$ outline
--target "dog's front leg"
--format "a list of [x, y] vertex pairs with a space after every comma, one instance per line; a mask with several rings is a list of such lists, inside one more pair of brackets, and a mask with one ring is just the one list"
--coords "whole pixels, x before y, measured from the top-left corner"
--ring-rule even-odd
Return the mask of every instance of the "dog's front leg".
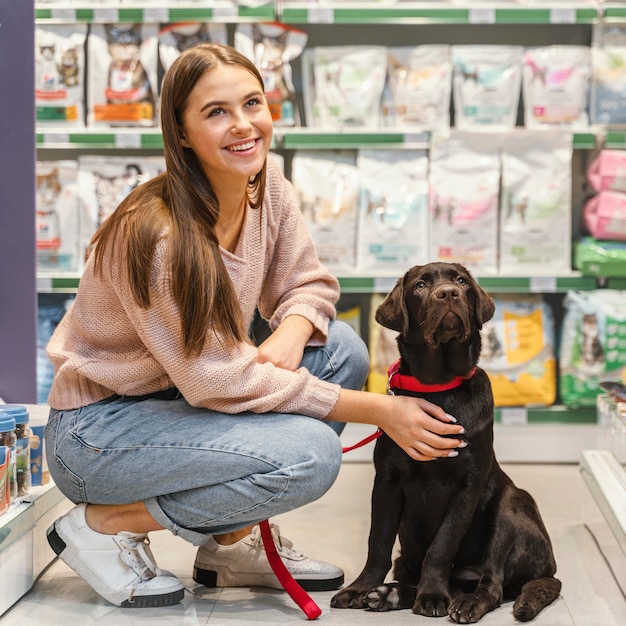
[[366, 597], [369, 591], [382, 584], [391, 567], [393, 546], [397, 535], [403, 508], [403, 498], [398, 480], [394, 481], [381, 477], [377, 472], [372, 493], [371, 524], [368, 545], [368, 554], [366, 563], [362, 571], [356, 579], [347, 587], [338, 592], [331, 600], [331, 608], [367, 608]]

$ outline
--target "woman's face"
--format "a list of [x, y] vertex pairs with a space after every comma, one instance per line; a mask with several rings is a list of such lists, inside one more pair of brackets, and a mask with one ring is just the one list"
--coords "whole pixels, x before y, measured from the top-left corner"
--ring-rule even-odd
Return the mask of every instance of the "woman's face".
[[194, 151], [212, 185], [216, 189], [223, 185], [238, 182], [247, 184], [248, 179], [258, 173], [262, 168], [271, 145], [273, 131], [272, 118], [262, 88], [254, 75], [244, 68], [231, 65], [219, 65], [203, 75], [190, 93], [182, 119], [181, 137], [183, 146]]

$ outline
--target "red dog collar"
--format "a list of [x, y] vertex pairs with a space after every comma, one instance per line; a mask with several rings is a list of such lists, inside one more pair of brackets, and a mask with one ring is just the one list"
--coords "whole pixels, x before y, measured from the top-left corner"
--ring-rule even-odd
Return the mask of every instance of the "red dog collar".
[[388, 390], [396, 389], [421, 393], [429, 393], [440, 392], [454, 389], [473, 376], [477, 368], [475, 368], [466, 376], [458, 376], [454, 378], [450, 382], [443, 384], [426, 384], [421, 382], [413, 376], [399, 374], [400, 358], [388, 368]]

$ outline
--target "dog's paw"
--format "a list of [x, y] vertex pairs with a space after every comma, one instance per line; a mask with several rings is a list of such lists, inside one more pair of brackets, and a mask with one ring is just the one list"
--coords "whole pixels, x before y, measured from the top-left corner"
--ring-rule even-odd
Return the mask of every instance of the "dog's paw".
[[429, 617], [443, 617], [448, 615], [448, 609], [450, 598], [446, 595], [430, 593], [419, 593], [412, 608], [413, 613]]
[[366, 607], [370, 610], [380, 612], [399, 609], [402, 608], [400, 594], [397, 585], [389, 584], [379, 586], [366, 593], [365, 600]]
[[457, 597], [451, 604], [449, 610], [449, 614], [452, 620], [457, 623], [462, 624], [474, 623], [478, 621], [488, 612], [498, 607], [493, 606], [485, 594], [477, 593], [471, 594], [463, 594]]
[[331, 608], [339, 608], [343, 609], [347, 608], [358, 609], [366, 608], [364, 597], [368, 592], [348, 587], [340, 591], [332, 597], [330, 604]]

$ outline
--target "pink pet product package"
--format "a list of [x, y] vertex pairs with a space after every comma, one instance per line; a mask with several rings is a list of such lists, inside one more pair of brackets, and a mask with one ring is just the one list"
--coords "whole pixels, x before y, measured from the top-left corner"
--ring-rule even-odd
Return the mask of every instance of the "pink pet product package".
[[602, 191], [585, 203], [583, 214], [585, 225], [592, 236], [600, 240], [615, 240], [626, 241], [626, 194], [613, 191]]
[[597, 192], [606, 190], [622, 192], [626, 193], [626, 150], [607, 149], [603, 149], [590, 165], [587, 172], [587, 179], [593, 190]]

